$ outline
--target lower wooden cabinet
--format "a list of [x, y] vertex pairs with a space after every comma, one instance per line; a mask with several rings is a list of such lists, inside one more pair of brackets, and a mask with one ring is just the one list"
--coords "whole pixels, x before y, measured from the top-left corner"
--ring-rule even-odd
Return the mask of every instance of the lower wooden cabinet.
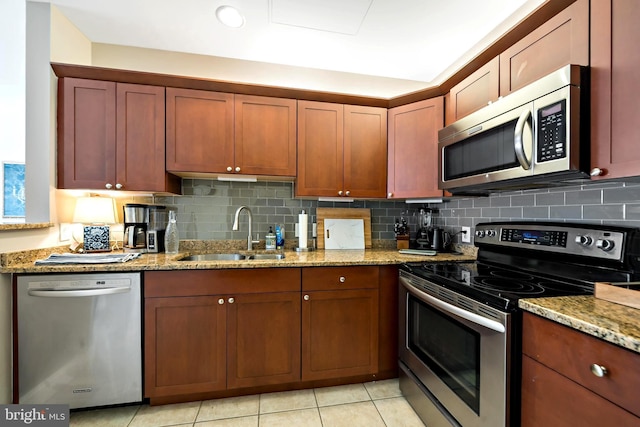
[[[640, 373], [637, 368], [640, 361], [640, 355], [559, 324], [525, 312], [523, 318], [522, 412], [522, 427], [571, 427], [575, 426], [594, 427], [605, 426], [628, 427], [640, 425], [640, 404], [636, 392], [640, 386]], [[607, 368], [603, 376], [596, 376], [592, 371], [592, 365]]]

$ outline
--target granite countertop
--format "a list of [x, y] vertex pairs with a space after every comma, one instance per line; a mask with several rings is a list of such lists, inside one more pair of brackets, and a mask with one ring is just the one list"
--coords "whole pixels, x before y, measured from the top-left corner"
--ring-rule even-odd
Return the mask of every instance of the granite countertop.
[[640, 310], [634, 308], [600, 299], [593, 296], [571, 296], [528, 299], [520, 299], [519, 304], [520, 308], [543, 317], [633, 351], [640, 353]]
[[[242, 250], [214, 250], [200, 247], [181, 252], [173, 255], [161, 254], [143, 254], [136, 259], [122, 263], [100, 264], [35, 265], [34, 261], [38, 259], [44, 259], [51, 253], [44, 250], [27, 252], [18, 254], [2, 254], [0, 269], [0, 273], [39, 273], [131, 271], [172, 270], [215, 269], [289, 267], [338, 266], [371, 265], [389, 265], [420, 261], [438, 262], [455, 261], [475, 261], [475, 252], [473, 247], [462, 253], [442, 253], [435, 256], [413, 255], [400, 254], [396, 249], [341, 250], [322, 250], [307, 252], [297, 252], [292, 250], [278, 251], [285, 254], [285, 259], [276, 260], [201, 261], [178, 261], [179, 259], [192, 254], [212, 252], [221, 253], [235, 252], [247, 254]], [[268, 251], [261, 250], [256, 253], [264, 253]]]

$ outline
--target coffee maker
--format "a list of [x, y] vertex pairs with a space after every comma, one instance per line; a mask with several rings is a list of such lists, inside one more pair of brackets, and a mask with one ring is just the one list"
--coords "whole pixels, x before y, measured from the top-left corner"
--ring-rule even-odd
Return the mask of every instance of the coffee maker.
[[124, 215], [124, 228], [123, 247], [125, 252], [138, 252], [142, 253], [151, 252], [151, 253], [164, 252], [164, 235], [167, 221], [166, 216], [166, 207], [162, 206], [130, 203], [124, 205], [123, 209]]

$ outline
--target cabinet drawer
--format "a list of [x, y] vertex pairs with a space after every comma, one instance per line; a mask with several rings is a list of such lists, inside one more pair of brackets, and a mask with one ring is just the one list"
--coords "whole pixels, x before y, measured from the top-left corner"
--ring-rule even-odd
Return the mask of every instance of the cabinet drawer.
[[[640, 355], [551, 321], [525, 312], [523, 318], [523, 353], [572, 380], [640, 417], [640, 403], [637, 397], [637, 392], [640, 388]], [[601, 378], [596, 376], [590, 371], [593, 363], [607, 368], [607, 374]]]
[[208, 295], [226, 295], [236, 293], [251, 293], [300, 291], [300, 268], [259, 268], [257, 269], [231, 269], [207, 270], [157, 271], [144, 272], [144, 284], [145, 298], [156, 297], [191, 296]]
[[302, 269], [302, 291], [323, 290], [356, 289], [377, 288], [379, 280], [379, 267], [359, 267], [328, 267], [308, 268]]

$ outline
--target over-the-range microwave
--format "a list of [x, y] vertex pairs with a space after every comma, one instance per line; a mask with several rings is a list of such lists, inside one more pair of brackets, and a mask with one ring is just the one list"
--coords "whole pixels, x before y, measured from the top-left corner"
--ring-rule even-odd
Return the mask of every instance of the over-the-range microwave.
[[533, 188], [556, 185], [570, 181], [588, 178], [590, 145], [589, 132], [588, 68], [574, 65], [568, 65], [490, 104], [444, 128], [439, 131], [439, 187], [455, 194], [480, 194], [497, 191]]

